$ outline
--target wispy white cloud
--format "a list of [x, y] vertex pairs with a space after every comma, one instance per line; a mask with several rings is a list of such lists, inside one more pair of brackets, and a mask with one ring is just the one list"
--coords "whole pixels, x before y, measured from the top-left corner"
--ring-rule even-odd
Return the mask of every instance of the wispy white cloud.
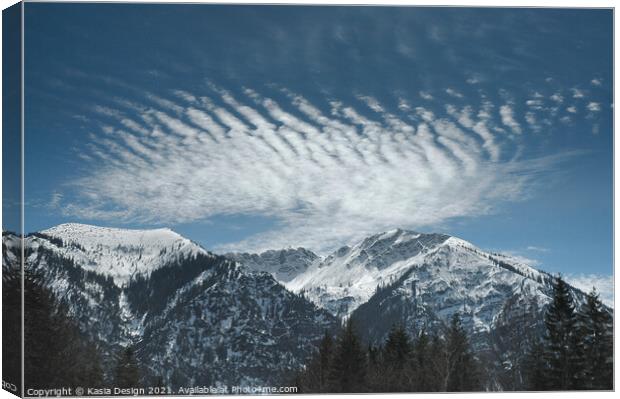
[[601, 106], [600, 103], [595, 102], [591, 102], [587, 105], [587, 109], [592, 112], [598, 112], [601, 110]]
[[513, 108], [509, 104], [505, 104], [500, 107], [500, 112], [502, 123], [506, 126], [510, 128], [513, 133], [520, 134], [522, 133], [521, 127], [519, 123], [515, 119]]
[[444, 114], [441, 109], [409, 105], [410, 100], [400, 99], [394, 114], [389, 106], [370, 96], [361, 95], [351, 104], [331, 98], [317, 103], [283, 88], [276, 97], [247, 88], [238, 95], [210, 84], [209, 95], [181, 91], [171, 92], [177, 101], [147, 94], [141, 104], [119, 104], [119, 110], [99, 108], [92, 111], [101, 118], [100, 128], [107, 133], [93, 136], [82, 152], [87, 163], [85, 175], [72, 182], [73, 191], [62, 198], [64, 212], [69, 215], [92, 219], [135, 221], [152, 224], [171, 224], [208, 220], [216, 216], [237, 215], [255, 215], [274, 219], [275, 227], [269, 231], [217, 249], [224, 250], [260, 250], [298, 244], [320, 251], [393, 227], [421, 228], [438, 224], [455, 217], [475, 216], [491, 212], [498, 203], [527, 197], [532, 179], [561, 160], [563, 156], [521, 159], [518, 153], [508, 152], [514, 139], [498, 133], [502, 124], [514, 132], [522, 132], [511, 105], [497, 106], [485, 99], [479, 105], [447, 106]]
[[576, 88], [572, 88], [571, 90], [573, 94], [572, 98], [582, 98], [586, 95], [585, 94], [582, 90]]
[[594, 86], [601, 86], [602, 84], [602, 79], [598, 78], [595, 78], [591, 80], [591, 84]]
[[467, 79], [466, 82], [467, 83], [471, 85], [473, 85], [477, 84], [481, 82], [481, 79], [477, 77], [471, 77]]
[[420, 97], [425, 100], [432, 100], [435, 98], [428, 92], [424, 91], [420, 91], [419, 94]]
[[536, 246], [529, 246], [526, 248], [528, 251], [541, 252], [549, 252], [549, 249], [544, 247]]
[[564, 277], [567, 282], [577, 288], [587, 293], [589, 293], [594, 287], [598, 293], [603, 303], [611, 307], [614, 306], [613, 300], [614, 294], [614, 283], [613, 276], [609, 275], [591, 274], [569, 274]]
[[463, 98], [463, 94], [456, 90], [452, 88], [448, 88], [444, 91], [449, 95], [456, 98]]
[[57, 192], [53, 192], [50, 199], [48, 206], [53, 209], [58, 208], [62, 200], [63, 196], [61, 193]]
[[554, 94], [550, 96], [550, 99], [557, 103], [561, 104], [564, 100], [564, 97], [559, 93], [554, 93]]

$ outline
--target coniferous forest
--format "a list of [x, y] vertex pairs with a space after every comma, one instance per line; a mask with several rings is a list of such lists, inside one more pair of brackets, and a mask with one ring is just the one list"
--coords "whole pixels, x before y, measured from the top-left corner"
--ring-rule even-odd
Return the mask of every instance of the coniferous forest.
[[295, 382], [301, 393], [410, 392], [462, 392], [500, 390], [535, 391], [594, 390], [613, 390], [613, 318], [600, 300], [595, 290], [587, 295], [587, 301], [580, 306], [576, 306], [565, 282], [559, 276], [554, 283], [553, 298], [544, 315], [544, 332], [542, 336], [532, 338], [519, 358], [522, 364], [503, 365], [520, 371], [516, 383], [508, 387], [499, 387], [493, 377], [496, 373], [483, 354], [475, 352], [463, 327], [458, 312], [453, 315], [443, 332], [407, 331], [400, 325], [394, 325], [384, 343], [377, 346], [364, 344], [356, 330], [355, 320], [349, 320], [335, 338], [326, 332], [315, 355], [295, 377]]
[[[115, 365], [115, 373], [107, 379], [103, 369], [104, 355], [99, 347], [88, 339], [79, 329], [77, 323], [69, 314], [66, 305], [44, 286], [42, 276], [26, 268], [24, 272], [24, 336], [25, 342], [23, 355], [25, 386], [32, 389], [47, 389], [57, 387], [105, 387], [109, 386], [126, 387], [139, 387], [139, 370], [131, 347], [119, 351], [111, 360]], [[20, 293], [21, 281], [20, 273], [16, 269], [4, 268], [3, 273], [3, 355], [4, 379], [15, 385], [18, 395], [21, 387], [21, 326], [21, 297]]]

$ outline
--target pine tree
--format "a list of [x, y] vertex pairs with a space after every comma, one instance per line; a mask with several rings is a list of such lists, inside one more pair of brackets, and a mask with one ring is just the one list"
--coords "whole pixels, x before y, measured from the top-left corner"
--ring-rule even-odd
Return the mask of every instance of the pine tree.
[[455, 313], [452, 318], [451, 324], [447, 334], [447, 340], [446, 344], [448, 357], [447, 391], [451, 392], [466, 391], [472, 391], [480, 389], [478, 371], [478, 367], [472, 353], [467, 336], [462, 326], [459, 314]]
[[384, 357], [386, 365], [392, 369], [397, 370], [403, 370], [410, 358], [412, 350], [412, 344], [409, 336], [401, 325], [393, 326], [389, 334], [384, 347]]
[[433, 378], [431, 385], [433, 387], [432, 391], [445, 392], [447, 391], [449, 372], [449, 367], [448, 354], [445, 342], [436, 332], [432, 337], [431, 342], [430, 351], [433, 355], [431, 359], [430, 367]]
[[387, 392], [402, 392], [410, 390], [413, 384], [411, 380], [410, 367], [411, 354], [413, 350], [411, 340], [403, 327], [401, 325], [397, 326], [393, 326], [386, 341], [383, 351], [383, 364], [386, 376]]
[[561, 277], [556, 277], [553, 286], [553, 298], [545, 315], [545, 324], [547, 329], [544, 358], [547, 364], [546, 373], [547, 388], [553, 390], [566, 390], [573, 389], [579, 384], [578, 373], [580, 366], [579, 361], [575, 362], [578, 353], [576, 331], [576, 319], [572, 297], [566, 284]]
[[385, 392], [387, 389], [385, 370], [383, 364], [382, 348], [368, 344], [368, 360], [366, 382], [367, 392]]
[[546, 364], [544, 358], [545, 348], [542, 341], [539, 339], [533, 342], [525, 359], [524, 368], [526, 370], [525, 377], [525, 389], [532, 391], [541, 391], [547, 388], [546, 374], [547, 376]]
[[358, 337], [354, 331], [353, 322], [349, 319], [346, 324], [338, 339], [333, 360], [329, 373], [329, 391], [335, 393], [346, 393], [365, 392], [366, 388], [366, 355], [361, 345]]
[[613, 319], [600, 300], [596, 290], [593, 289], [587, 296], [587, 300], [580, 308], [577, 316], [585, 366], [580, 375], [583, 383], [581, 388], [588, 389], [603, 389], [608, 390], [613, 389]]
[[297, 385], [301, 392], [308, 393], [321, 393], [328, 392], [328, 375], [333, 354], [333, 340], [330, 333], [326, 331], [319, 345], [318, 351], [314, 355], [309, 362], [307, 368], [298, 376]]
[[419, 335], [415, 342], [412, 358], [411, 372], [414, 377], [412, 390], [418, 392], [432, 392], [437, 390], [435, 380], [436, 380], [436, 376], [432, 369], [432, 359], [434, 355], [431, 351], [431, 342], [428, 335], [424, 330]]
[[133, 348], [129, 345], [120, 353], [115, 370], [115, 386], [121, 388], [137, 388], [140, 384], [140, 375]]

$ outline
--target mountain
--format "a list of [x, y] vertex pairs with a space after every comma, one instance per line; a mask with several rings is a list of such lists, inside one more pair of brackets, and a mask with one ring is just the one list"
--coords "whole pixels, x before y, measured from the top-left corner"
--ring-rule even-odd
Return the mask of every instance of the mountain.
[[[301, 293], [321, 307], [340, 317], [351, 317], [359, 323], [362, 334], [372, 342], [381, 343], [394, 323], [403, 323], [411, 331], [430, 330], [441, 327], [454, 312], [459, 312], [468, 331], [472, 331], [474, 340], [479, 343], [488, 341], [490, 333], [499, 327], [500, 322], [506, 324], [514, 319], [509, 315], [536, 306], [538, 315], [542, 318], [542, 310], [551, 297], [553, 277], [509, 256], [483, 251], [467, 241], [444, 234], [427, 234], [398, 229], [367, 237], [351, 247], [344, 246], [321, 260], [313, 263], [307, 270], [290, 281], [281, 281], [292, 291]], [[577, 303], [585, 300], [584, 292], [571, 288]]]
[[71, 258], [85, 270], [111, 277], [118, 286], [126, 285], [135, 275], [147, 275], [164, 265], [176, 261], [181, 258], [199, 254], [210, 256], [207, 252], [197, 244], [183, 237], [169, 229], [141, 230], [129, 230], [94, 226], [72, 223], [64, 224], [33, 234], [29, 245], [34, 248], [41, 243], [36, 237], [44, 239], [43, 243], [63, 243], [55, 246], [54, 250], [58, 255]]
[[[545, 306], [549, 302], [555, 277], [508, 256], [485, 251], [464, 240], [444, 234], [428, 234], [398, 229], [370, 236], [351, 246], [344, 246], [323, 258], [304, 248], [266, 251], [260, 254], [234, 253], [223, 256], [214, 254], [169, 229], [145, 230], [116, 229], [76, 224], [65, 224], [28, 236], [25, 243], [26, 265], [41, 276], [46, 286], [65, 304], [83, 332], [98, 343], [104, 355], [104, 368], [110, 381], [116, 355], [124, 348], [132, 345], [142, 366], [143, 383], [151, 385], [161, 381], [173, 387], [203, 385], [282, 385], [312, 354], [324, 331], [335, 331], [343, 318], [351, 318], [365, 342], [382, 344], [392, 325], [401, 324], [409, 331], [442, 332], [453, 313], [458, 312], [478, 354], [485, 357], [497, 387], [506, 386], [507, 365], [519, 363], [528, 339], [541, 336]], [[20, 247], [17, 237], [6, 232], [3, 236], [3, 259], [5, 264], [16, 264]], [[570, 286], [571, 292], [578, 305], [585, 300], [584, 293]]]
[[[337, 329], [338, 321], [334, 316], [300, 296], [287, 290], [268, 273], [251, 270], [223, 256], [215, 255], [168, 229], [146, 230], [113, 229], [79, 224], [65, 224], [27, 236], [25, 241], [26, 267], [40, 275], [46, 286], [65, 304], [83, 332], [98, 343], [104, 355], [104, 368], [107, 378], [111, 379], [116, 356], [124, 347], [133, 346], [142, 369], [142, 381], [149, 386], [160, 381], [173, 387], [201, 385], [280, 384], [305, 362], [325, 331]], [[18, 238], [7, 233], [3, 238], [3, 258], [15, 259]]]
[[263, 271], [271, 274], [279, 281], [285, 283], [306, 272], [310, 266], [320, 259], [318, 255], [309, 250], [302, 248], [293, 249], [293, 248], [279, 250], [269, 250], [259, 254], [241, 253], [229, 253], [225, 255], [227, 257], [242, 264], [249, 269], [257, 271]]

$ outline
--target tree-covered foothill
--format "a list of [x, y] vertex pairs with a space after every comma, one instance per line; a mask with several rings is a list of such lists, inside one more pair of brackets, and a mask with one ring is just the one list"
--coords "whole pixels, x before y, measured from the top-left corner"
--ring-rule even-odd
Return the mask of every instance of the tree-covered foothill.
[[[411, 335], [401, 324], [392, 327], [385, 342], [381, 346], [363, 345], [355, 328], [355, 322], [349, 320], [335, 339], [326, 336], [315, 355], [295, 379], [300, 392], [306, 393], [407, 392], [477, 391], [483, 389], [477, 374], [479, 366], [461, 324], [459, 315], [455, 315], [444, 336], [432, 335], [422, 332], [415, 336]], [[328, 375], [327, 384], [323, 384], [322, 375]]]
[[[99, 348], [82, 334], [63, 303], [57, 299], [49, 289], [45, 288], [40, 275], [26, 267], [23, 274], [24, 314], [24, 379], [26, 388], [45, 389], [52, 387], [101, 386], [103, 382], [103, 375]], [[13, 345], [3, 345], [3, 355], [12, 356], [5, 365], [11, 365], [12, 372], [20, 371], [20, 353], [19, 336], [15, 339], [21, 319], [21, 272], [6, 268], [3, 271], [3, 298], [4, 302], [3, 318], [13, 321], [3, 333], [8, 333], [3, 340], [3, 344], [13, 342]], [[18, 376], [10, 377], [14, 381], [19, 381]]]
[[[514, 314], [501, 328], [492, 333], [486, 350], [474, 350], [459, 314], [454, 314], [443, 329], [430, 333], [426, 331], [409, 331], [401, 324], [394, 324], [381, 344], [363, 342], [356, 323], [350, 319], [335, 338], [326, 334], [318, 350], [296, 377], [295, 381], [301, 393], [404, 392], [457, 392], [497, 390], [525, 391], [564, 390], [613, 390], [613, 318], [610, 310], [603, 304], [594, 290], [577, 304], [569, 287], [561, 277], [553, 278], [552, 299], [542, 314], [537, 303], [510, 303], [504, 308]], [[501, 353], [494, 358], [490, 356], [488, 347]]]

